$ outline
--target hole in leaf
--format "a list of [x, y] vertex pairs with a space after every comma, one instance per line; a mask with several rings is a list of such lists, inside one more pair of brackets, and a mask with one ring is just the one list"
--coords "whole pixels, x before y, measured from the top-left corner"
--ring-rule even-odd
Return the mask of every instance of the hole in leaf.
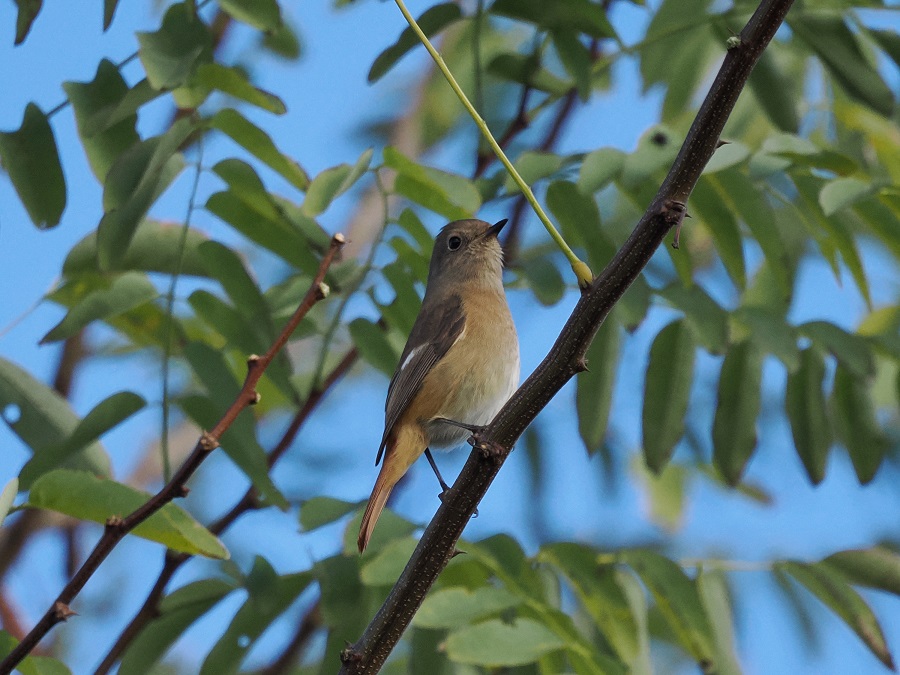
[[21, 409], [17, 404], [9, 403], [2, 410], [2, 418], [10, 425], [15, 425], [21, 418]]
[[238, 637], [237, 643], [239, 647], [244, 648], [248, 647], [250, 643], [250, 638], [246, 635], [242, 635]]

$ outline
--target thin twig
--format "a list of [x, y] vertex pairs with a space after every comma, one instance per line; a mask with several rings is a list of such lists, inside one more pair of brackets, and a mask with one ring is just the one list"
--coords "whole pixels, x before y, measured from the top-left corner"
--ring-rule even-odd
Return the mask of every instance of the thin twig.
[[[104, 675], [109, 672], [140, 632], [158, 615], [160, 602], [167, 586], [177, 570], [193, 556], [187, 554], [170, 551], [166, 552], [163, 568], [141, 607], [117, 639], [95, 671], [94, 675]], [[311, 392], [303, 406], [294, 416], [278, 443], [268, 455], [267, 461], [269, 468], [273, 467], [293, 443], [302, 425], [334, 385], [358, 360], [357, 348], [351, 348], [319, 387]], [[244, 514], [260, 507], [255, 489], [251, 486], [231, 509], [207, 528], [212, 533], [219, 536]]]
[[170, 364], [172, 352], [172, 335], [175, 322], [174, 309], [177, 285], [183, 269], [186, 247], [192, 219], [195, 210], [201, 175], [203, 170], [204, 138], [202, 133], [198, 140], [198, 154], [187, 207], [179, 238], [178, 251], [175, 267], [172, 272], [165, 300], [165, 320], [163, 328], [162, 381], [161, 423], [160, 448], [163, 480], [168, 481], [171, 477], [169, 444], [170, 390]]
[[343, 245], [344, 236], [336, 234], [322, 260], [310, 287], [296, 311], [263, 357], [254, 355], [248, 358], [248, 372], [238, 396], [212, 430], [203, 433], [189, 456], [164, 487], [134, 512], [123, 518], [113, 517], [108, 520], [102, 536], [88, 557], [37, 624], [0, 664], [0, 675], [7, 675], [38, 643], [53, 627], [73, 614], [69, 606], [106, 557], [129, 532], [174, 499], [187, 494], [186, 483], [206, 458], [219, 444], [219, 440], [243, 410], [259, 401], [256, 385], [269, 365], [288, 341], [291, 335], [310, 309], [328, 294], [324, 279], [329, 267]]
[[377, 673], [405, 631], [433, 583], [454, 554], [458, 540], [479, 503], [525, 428], [574, 375], [586, 369], [584, 355], [599, 327], [624, 292], [640, 274], [669, 231], [683, 221], [688, 198], [718, 144], [720, 134], [755, 63], [783, 21], [793, 0], [763, 0], [729, 51], [662, 186], [626, 242], [605, 269], [581, 297], [548, 355], [484, 430], [472, 437], [474, 448], [458, 478], [422, 536], [403, 573], [360, 639], [341, 653], [342, 673], [355, 675]]

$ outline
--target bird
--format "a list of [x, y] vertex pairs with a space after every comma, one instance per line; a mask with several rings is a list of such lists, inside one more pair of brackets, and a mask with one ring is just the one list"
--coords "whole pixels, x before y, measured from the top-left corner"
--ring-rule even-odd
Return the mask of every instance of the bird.
[[375, 463], [383, 462], [361, 521], [357, 546], [362, 554], [394, 486], [424, 452], [445, 491], [449, 489], [438, 472], [429, 448], [450, 447], [463, 443], [471, 430], [489, 423], [518, 386], [520, 364], [518, 338], [504, 290], [502, 278], [503, 252], [497, 237], [507, 220], [492, 225], [480, 219], [463, 219], [445, 225], [435, 239], [422, 305], [388, 388], [385, 409], [385, 426]]

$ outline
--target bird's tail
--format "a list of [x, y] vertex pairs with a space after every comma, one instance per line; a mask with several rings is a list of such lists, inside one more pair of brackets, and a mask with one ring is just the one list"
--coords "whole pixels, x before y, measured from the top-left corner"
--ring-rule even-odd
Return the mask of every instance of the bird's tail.
[[364, 551], [370, 539], [377, 521], [382, 512], [394, 486], [397, 481], [387, 469], [389, 463], [385, 462], [375, 483], [362, 519], [358, 539], [358, 546], [360, 553]]

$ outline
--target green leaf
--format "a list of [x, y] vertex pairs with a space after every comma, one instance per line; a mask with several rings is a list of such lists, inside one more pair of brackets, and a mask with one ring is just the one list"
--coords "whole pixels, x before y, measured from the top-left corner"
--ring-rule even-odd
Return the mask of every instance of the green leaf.
[[696, 348], [691, 331], [681, 320], [668, 324], [656, 337], [651, 348], [645, 383], [645, 391], [642, 417], [645, 459], [649, 468], [659, 474], [671, 458], [676, 445], [684, 431], [684, 424], [693, 375], [693, 368]]
[[278, 30], [282, 25], [282, 19], [279, 5], [277, 0], [220, 0], [219, 4], [222, 10], [235, 19], [260, 30], [268, 32]]
[[79, 134], [93, 172], [99, 181], [104, 181], [113, 163], [126, 149], [139, 142], [140, 138], [135, 127], [137, 120], [136, 113], [126, 117], [99, 133], [93, 134], [86, 133], [86, 126], [94, 117], [118, 106], [129, 91], [129, 87], [121, 75], [117, 66], [107, 59], [102, 59], [98, 67], [94, 79], [89, 82], [64, 82], [63, 87], [74, 111]]
[[376, 324], [367, 319], [357, 318], [352, 321], [349, 326], [350, 335], [362, 358], [383, 372], [387, 377], [392, 377], [397, 365], [399, 354], [391, 345], [384, 331]]
[[[421, 43], [412, 28], [408, 27], [403, 30], [397, 41], [379, 54], [375, 59], [368, 73], [368, 83], [374, 83], [390, 71], [397, 62], [408, 52]], [[426, 10], [415, 22], [429, 39], [451, 24], [462, 18], [462, 13], [457, 4], [447, 2], [435, 5]]]
[[877, 619], [865, 600], [851, 587], [841, 572], [826, 564], [808, 564], [793, 562], [777, 563], [777, 568], [787, 573], [813, 594], [847, 624], [862, 640], [871, 651], [884, 665], [893, 670], [894, 663]]
[[571, 88], [570, 83], [558, 77], [547, 69], [540, 66], [540, 61], [529, 55], [514, 53], [501, 53], [490, 61], [487, 68], [488, 73], [500, 79], [523, 85], [559, 97], [564, 96]]
[[275, 339], [275, 329], [264, 296], [237, 253], [221, 243], [214, 241], [206, 241], [199, 246], [198, 253], [210, 277], [216, 279], [242, 315], [254, 325], [268, 342]]
[[717, 148], [713, 156], [704, 168], [703, 173], [705, 175], [716, 173], [743, 163], [750, 155], [750, 151], [748, 147], [741, 142], [733, 141]]
[[[207, 234], [192, 228], [185, 233], [183, 226], [156, 220], [150, 219], [141, 221], [134, 233], [133, 237], [123, 256], [110, 265], [109, 272], [141, 271], [174, 274], [178, 271], [183, 275], [207, 277], [207, 272], [198, 254], [198, 246], [207, 240]], [[87, 235], [70, 250], [63, 264], [63, 275], [68, 278], [99, 272], [96, 234], [92, 232]]]
[[[0, 357], [0, 413], [14, 433], [36, 454], [45, 448], [66, 440], [78, 426], [79, 420], [65, 399], [15, 364]], [[69, 459], [65, 466], [75, 469], [82, 469], [104, 476], [109, 476], [111, 467], [109, 457], [99, 443], [92, 443]]]
[[724, 353], [729, 343], [728, 314], [704, 289], [697, 285], [686, 287], [679, 283], [673, 283], [657, 293], [679, 310], [684, 313], [685, 320], [696, 336], [706, 349], [712, 353], [719, 354]]
[[0, 132], [0, 161], [33, 223], [40, 229], [52, 228], [58, 224], [66, 204], [66, 187], [55, 139], [47, 117], [37, 105], [29, 103], [24, 112], [22, 124], [18, 130], [10, 132]]
[[601, 148], [588, 153], [582, 162], [577, 183], [578, 188], [582, 193], [590, 195], [594, 194], [616, 179], [620, 173], [624, 163], [625, 153], [615, 148]]
[[749, 229], [753, 237], [760, 246], [768, 264], [768, 269], [774, 277], [783, 298], [789, 298], [792, 288], [792, 276], [794, 267], [788, 254], [771, 205], [763, 197], [747, 175], [737, 170], [731, 169], [703, 177], [703, 182], [710, 185], [725, 205], [728, 212], [737, 216]]
[[657, 82], [667, 85], [667, 95], [662, 119], [668, 119], [678, 114], [689, 101], [705, 73], [708, 56], [714, 43], [709, 26], [708, 0], [664, 0], [654, 14], [642, 42], [638, 45], [640, 50], [640, 69], [643, 80], [644, 92]]
[[281, 152], [274, 143], [269, 135], [238, 112], [230, 108], [226, 108], [217, 112], [209, 122], [210, 127], [217, 129], [228, 136], [234, 141], [283, 177], [300, 190], [305, 190], [309, 184], [309, 177], [299, 164]]
[[[366, 560], [377, 556], [380, 551], [397, 541], [404, 540], [412, 535], [416, 529], [421, 529], [421, 526], [406, 520], [389, 509], [385, 509], [380, 517], [376, 528], [362, 558]], [[349, 522], [345, 531], [342, 548], [343, 554], [354, 559], [354, 565], [359, 557], [357, 542], [357, 536], [364, 511], [360, 509]]]
[[[15, 672], [24, 675], [71, 675], [71, 671], [65, 665], [53, 658], [28, 655], [17, 666]], [[19, 644], [19, 640], [14, 637], [4, 630], [0, 630], [0, 658], [4, 658]]]
[[716, 650], [716, 673], [720, 675], [741, 675], [742, 671], [737, 659], [735, 645], [735, 635], [732, 606], [726, 577], [724, 573], [720, 571], [699, 570], [696, 583], [704, 610], [709, 618], [714, 637]]
[[865, 485], [873, 479], [884, 458], [889, 446], [889, 442], [876, 417], [875, 407], [867, 383], [839, 363], [835, 373], [830, 409], [837, 437], [847, 449], [860, 483]]
[[567, 579], [581, 604], [612, 647], [616, 655], [624, 662], [633, 665], [639, 654], [638, 625], [625, 591], [622, 587], [614, 566], [598, 564], [596, 551], [579, 544], [563, 542], [543, 546], [538, 554], [537, 559], [554, 567]]
[[327, 169], [315, 177], [307, 189], [306, 195], [301, 209], [307, 215], [313, 218], [326, 210], [333, 200], [351, 188], [367, 170], [371, 161], [373, 152], [371, 148], [363, 152], [353, 167], [343, 164]]
[[394, 188], [402, 195], [450, 219], [458, 219], [472, 217], [481, 206], [480, 194], [472, 182], [462, 176], [423, 166], [411, 160], [389, 145], [382, 151], [385, 165], [399, 172]]
[[683, 524], [686, 498], [687, 470], [684, 465], [670, 463], [658, 474], [651, 472], [640, 458], [634, 457], [631, 468], [639, 482], [639, 486], [646, 495], [650, 520], [656, 525], [671, 533], [678, 531]]
[[323, 623], [327, 626], [338, 629], [342, 635], [359, 635], [366, 625], [368, 618], [359, 608], [364, 607], [367, 598], [366, 589], [359, 580], [359, 563], [357, 555], [337, 555], [320, 561], [315, 564], [313, 571], [321, 589], [320, 604]]
[[189, 297], [188, 301], [195, 314], [227, 341], [228, 345], [235, 348], [244, 354], [257, 354], [263, 352], [266, 342], [264, 334], [252, 323], [231, 305], [217, 296], [203, 290], [194, 291]]
[[852, 31], [846, 25], [841, 14], [802, 12], [790, 16], [787, 22], [798, 38], [804, 42], [821, 60], [829, 73], [846, 91], [849, 95], [885, 116], [890, 117], [894, 107], [894, 96], [879, 74], [877, 68], [865, 58]]
[[496, 0], [490, 8], [491, 13], [534, 24], [546, 31], [563, 30], [574, 30], [595, 38], [616, 38], [616, 33], [601, 7], [587, 0], [569, 0], [564, 3], [548, 3], [541, 0]]
[[0, 495], [0, 527], [3, 523], [12, 506], [15, 497], [19, 490], [19, 478], [13, 477], [4, 487]]
[[127, 272], [113, 279], [109, 287], [92, 291], [70, 309], [64, 318], [41, 339], [41, 344], [62, 340], [74, 335], [94, 321], [114, 318], [153, 300], [159, 296], [159, 291], [142, 272]]
[[771, 122], [783, 132], [797, 133], [799, 129], [799, 116], [797, 110], [798, 98], [792, 93], [793, 81], [780, 66], [776, 44], [771, 44], [762, 54], [751, 72], [748, 82], [750, 88]]
[[[221, 219], [250, 240], [271, 251], [293, 266], [310, 274], [318, 267], [318, 261], [304, 235], [280, 212], [273, 218], [268, 217], [265, 212], [275, 207], [260, 184], [260, 190], [255, 192], [245, 191], [245, 186], [234, 185], [231, 189], [211, 195], [206, 203], [206, 209]], [[238, 160], [225, 160], [231, 162], [238, 162]]]
[[864, 337], [846, 331], [832, 323], [821, 321], [812, 321], [796, 327], [799, 333], [806, 336], [819, 348], [832, 354], [858, 377], [871, 377], [875, 375], [875, 364], [871, 346]]
[[657, 606], [666, 622], [670, 626], [679, 642], [698, 663], [708, 670], [712, 670], [715, 662], [715, 641], [709, 619], [701, 601], [695, 582], [689, 578], [679, 566], [667, 558], [648, 550], [631, 550], [621, 554], [621, 559], [635, 571], [653, 596]]
[[581, 41], [577, 32], [573, 30], [556, 30], [551, 33], [555, 49], [565, 69], [575, 82], [579, 97], [586, 102], [590, 97], [592, 86], [592, 58], [588, 49]]
[[600, 448], [605, 438], [617, 370], [620, 340], [620, 326], [613, 316], [608, 316], [600, 327], [586, 353], [587, 371], [577, 375], [576, 403], [580, 435], [588, 452], [592, 454]]
[[800, 353], [794, 328], [783, 317], [762, 307], [742, 306], [731, 314], [732, 324], [732, 337], [734, 341], [748, 340], [758, 352], [771, 354], [780, 359], [789, 372], [794, 372], [800, 365]]
[[21, 44], [25, 39], [30, 31], [32, 24], [42, 8], [43, 0], [15, 0], [18, 10], [16, 24], [15, 46]]
[[838, 570], [843, 574], [854, 584], [882, 590], [900, 596], [900, 555], [895, 551], [883, 546], [875, 546], [867, 549], [841, 551], [825, 558], [819, 565], [828, 565]]
[[305, 501], [300, 508], [299, 521], [303, 531], [311, 531], [335, 521], [359, 508], [362, 502], [349, 502], [325, 496], [318, 496]]
[[601, 269], [612, 259], [616, 249], [612, 242], [603, 230], [599, 210], [592, 195], [586, 194], [569, 181], [554, 181], [547, 189], [546, 200], [547, 206], [559, 223], [566, 239], [585, 248], [590, 266], [597, 270]]
[[[523, 152], [516, 158], [514, 165], [525, 183], [532, 186], [541, 179], [551, 176], [560, 170], [570, 159], [554, 153], [528, 150]], [[504, 189], [511, 193], [518, 193], [519, 189], [511, 175], [507, 174], [504, 181]]]
[[[59, 469], [40, 476], [32, 485], [26, 507], [48, 509], [76, 518], [104, 524], [112, 517], [126, 517], [150, 499], [151, 495], [114, 481], [96, 476], [88, 472], [65, 469]], [[172, 503], [168, 503], [136, 527], [131, 533], [137, 536], [160, 543], [176, 551], [225, 560], [230, 556], [222, 543], [183, 509]]]
[[743, 242], [740, 230], [734, 214], [725, 201], [721, 199], [714, 188], [705, 177], [701, 177], [692, 194], [690, 203], [692, 212], [698, 214], [714, 242], [723, 264], [738, 290], [743, 291], [746, 287], [746, 265], [744, 257]]
[[140, 108], [150, 102], [163, 96], [163, 92], [153, 89], [147, 80], [142, 79], [124, 93], [118, 101], [97, 109], [78, 123], [79, 134], [85, 137], [93, 137], [104, 133], [123, 121], [134, 117]]
[[552, 306], [559, 302], [565, 293], [566, 287], [565, 282], [559, 270], [550, 257], [542, 256], [540, 257], [521, 261], [521, 269], [524, 276], [539, 302], [546, 306]]
[[826, 184], [819, 193], [819, 203], [825, 215], [830, 216], [872, 194], [876, 187], [873, 183], [850, 177], [836, 179]]
[[222, 579], [204, 579], [179, 588], [164, 598], [160, 604], [160, 613], [140, 632], [124, 653], [118, 672], [122, 675], [148, 675], [155, 671], [154, 666], [182, 634], [196, 621], [236, 588], [233, 583]]
[[287, 22], [283, 21], [280, 27], [273, 31], [266, 32], [260, 42], [260, 46], [275, 55], [283, 59], [288, 60], [295, 61], [300, 58], [303, 50], [303, 46], [295, 28]]
[[463, 627], [450, 633], [445, 644], [446, 653], [449, 659], [454, 662], [493, 668], [511, 667], [533, 663], [545, 655], [565, 646], [565, 642], [547, 627], [533, 619], [520, 618], [509, 624], [497, 619]]
[[196, 15], [192, 3], [178, 3], [169, 7], [159, 30], [154, 32], [138, 32], [137, 36], [140, 47], [138, 53], [150, 83], [156, 90], [172, 90], [186, 83], [199, 63], [211, 61], [213, 41], [209, 29]]
[[191, 88], [198, 88], [202, 90], [200, 97], [205, 99], [209, 91], [216, 90], [270, 112], [281, 115], [286, 112], [285, 104], [278, 96], [254, 86], [248, 79], [246, 74], [237, 67], [230, 67], [215, 63], [205, 63], [198, 66], [190, 82]]
[[785, 405], [790, 423], [796, 450], [803, 463], [810, 480], [816, 485], [824, 479], [828, 453], [831, 443], [831, 427], [822, 387], [825, 370], [824, 360], [819, 352], [812, 348], [807, 348], [801, 351], [800, 365], [796, 372], [788, 374]]
[[106, 269], [116, 264], [124, 255], [139, 225], [152, 205], [172, 183], [184, 166], [184, 161], [178, 149], [195, 130], [194, 124], [187, 118], [173, 124], [168, 131], [161, 136], [151, 138], [129, 148], [118, 158], [109, 171], [104, 185], [103, 204], [105, 213], [98, 227], [98, 259], [102, 268]]
[[242, 663], [259, 638], [290, 606], [314, 579], [310, 571], [279, 576], [267, 561], [257, 556], [247, 579], [246, 587], [249, 593], [247, 599], [235, 615], [227, 629], [209, 652], [199, 671], [201, 675], [222, 675], [239, 672]]
[[396, 582], [411, 556], [418, 542], [418, 538], [410, 537], [394, 539], [372, 555], [364, 562], [360, 572], [360, 578], [363, 584], [370, 586], [391, 586]]
[[713, 462], [729, 485], [734, 486], [738, 484], [757, 443], [756, 420], [760, 412], [762, 368], [761, 358], [750, 342], [744, 341], [731, 347], [725, 358], [720, 375], [712, 435], [713, 445]]
[[110, 26], [112, 22], [119, 0], [104, 0], [104, 8], [103, 31], [105, 32]]
[[521, 604], [522, 600], [503, 588], [487, 585], [472, 589], [461, 587], [444, 588], [429, 593], [413, 620], [413, 625], [421, 628], [448, 629], [460, 628], [485, 618], [505, 611]]
[[57, 443], [45, 447], [34, 455], [25, 465], [20, 474], [22, 489], [28, 489], [39, 476], [62, 466], [77, 453], [82, 451], [95, 442], [105, 433], [142, 409], [146, 404], [143, 398], [131, 392], [122, 391], [112, 395], [99, 403], [82, 419], [67, 438]]

